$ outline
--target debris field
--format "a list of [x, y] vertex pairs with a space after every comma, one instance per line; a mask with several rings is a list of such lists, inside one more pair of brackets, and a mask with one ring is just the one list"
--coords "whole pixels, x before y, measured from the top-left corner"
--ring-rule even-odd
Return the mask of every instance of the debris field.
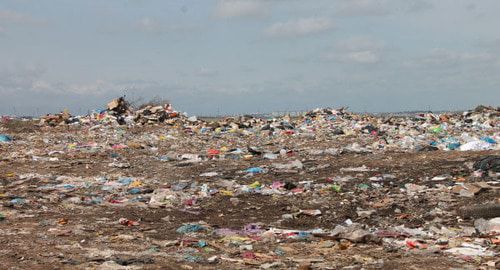
[[110, 102], [107, 109], [84, 116], [72, 116], [68, 111], [31, 120], [3, 116], [0, 126], [0, 269], [402, 269], [499, 269], [500, 262], [500, 109], [481, 106], [473, 110], [455, 113], [398, 115], [373, 115], [352, 113], [344, 109], [316, 109], [297, 117], [256, 118], [250, 115], [207, 120], [174, 111], [170, 104], [134, 109], [122, 98]]

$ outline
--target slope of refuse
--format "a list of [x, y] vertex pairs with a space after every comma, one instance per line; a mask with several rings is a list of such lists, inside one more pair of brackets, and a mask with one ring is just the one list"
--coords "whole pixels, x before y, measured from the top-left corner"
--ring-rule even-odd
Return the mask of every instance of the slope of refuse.
[[316, 109], [297, 117], [286, 116], [266, 119], [249, 115], [217, 119], [208, 121], [176, 111], [168, 104], [134, 109], [122, 98], [109, 102], [107, 109], [83, 116], [73, 116], [67, 111], [30, 120], [3, 116], [0, 128], [0, 259], [2, 269], [399, 269], [403, 265], [419, 269], [493, 269], [500, 267], [500, 109], [482, 106], [462, 113], [424, 113], [407, 116], [381, 116], [351, 113], [344, 109]]

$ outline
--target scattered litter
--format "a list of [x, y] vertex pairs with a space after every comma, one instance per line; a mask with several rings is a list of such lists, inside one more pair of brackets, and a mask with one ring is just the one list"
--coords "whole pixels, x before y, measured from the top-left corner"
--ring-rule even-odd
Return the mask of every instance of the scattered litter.
[[[74, 116], [67, 110], [35, 119], [9, 118], [9, 124], [0, 123], [0, 172], [0, 234], [5, 237], [4, 249], [15, 255], [4, 257], [9, 266], [19, 265], [30, 268], [29, 262], [50, 262], [53, 268], [128, 269], [156, 268], [167, 265], [177, 269], [382, 269], [405, 264], [416, 258], [424, 265], [434, 256], [421, 256], [440, 252], [443, 268], [458, 267], [475, 268], [498, 255], [500, 227], [500, 208], [498, 199], [500, 168], [499, 108], [483, 107], [461, 113], [357, 114], [344, 109], [315, 109], [299, 115], [249, 115], [209, 118], [177, 112], [168, 101], [135, 106], [122, 96], [86, 115]], [[44, 242], [54, 248], [42, 250], [32, 244]], [[12, 128], [13, 121], [21, 121], [24, 132]]]

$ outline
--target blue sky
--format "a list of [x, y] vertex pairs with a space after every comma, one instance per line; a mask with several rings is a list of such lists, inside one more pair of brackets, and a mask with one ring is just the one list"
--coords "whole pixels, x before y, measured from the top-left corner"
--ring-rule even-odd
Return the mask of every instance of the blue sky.
[[467, 109], [479, 104], [500, 105], [500, 15], [500, 1], [494, 0], [258, 0], [168, 0], [88, 0], [82, 1], [50, 0], [1, 0], [0, 8], [0, 114], [31, 114], [53, 112], [68, 108], [75, 114], [101, 108], [113, 97], [124, 94], [133, 100], [141, 97], [147, 99], [157, 96], [171, 100], [177, 109], [195, 114], [270, 112], [277, 110], [298, 110], [330, 106], [347, 106], [356, 111], [394, 111], [424, 109]]

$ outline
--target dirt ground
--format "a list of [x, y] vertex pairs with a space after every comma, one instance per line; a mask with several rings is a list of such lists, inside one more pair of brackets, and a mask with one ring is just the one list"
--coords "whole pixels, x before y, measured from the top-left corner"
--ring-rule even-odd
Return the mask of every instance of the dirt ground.
[[[473, 269], [495, 267], [495, 257], [459, 256], [443, 252], [464, 242], [486, 241], [489, 250], [499, 253], [500, 247], [487, 238], [475, 235], [441, 236], [430, 237], [408, 236], [381, 237], [372, 241], [353, 241], [314, 234], [304, 238], [283, 235], [268, 237], [264, 234], [226, 236], [216, 233], [222, 229], [242, 230], [247, 224], [257, 224], [262, 231], [274, 228], [306, 231], [318, 228], [329, 231], [346, 221], [359, 224], [373, 234], [399, 226], [428, 231], [432, 226], [455, 231], [474, 226], [474, 220], [460, 217], [460, 209], [475, 205], [499, 203], [498, 179], [491, 176], [475, 177], [471, 165], [484, 156], [499, 155], [500, 151], [443, 151], [421, 152], [385, 151], [369, 153], [344, 153], [336, 155], [314, 155], [307, 149], [325, 149], [347, 144], [358, 139], [350, 136], [334, 139], [289, 137], [266, 138], [200, 135], [195, 138], [188, 134], [181, 134], [173, 139], [155, 140], [147, 136], [164, 134], [166, 127], [151, 127], [139, 129], [108, 130], [101, 132], [80, 128], [45, 128], [24, 126], [5, 129], [17, 140], [10, 144], [0, 144], [0, 212], [4, 217], [0, 224], [0, 269], [403, 269]], [[158, 157], [172, 153], [206, 153], [208, 149], [245, 147], [253, 145], [274, 151], [285, 148], [291, 150], [287, 156], [272, 160], [257, 157], [232, 159], [208, 158], [199, 162], [161, 161]], [[172, 189], [180, 183], [188, 183], [179, 190], [192, 199], [172, 205], [152, 207], [148, 202], [157, 189]], [[117, 182], [122, 176], [138, 180], [139, 193], [131, 193], [131, 187], [104, 190], [105, 182], [98, 182], [99, 176]], [[277, 182], [287, 183], [288, 187], [282, 193], [238, 192], [239, 188], [256, 182], [265, 187]], [[490, 183], [470, 196], [460, 196], [453, 188], [460, 184], [479, 183]], [[274, 170], [271, 163], [285, 163], [300, 159], [303, 169]], [[175, 231], [185, 224], [202, 224], [207, 230], [184, 234]], [[267, 172], [251, 175], [241, 172], [252, 167], [268, 168]], [[200, 196], [200, 187], [204, 184], [219, 191]], [[321, 215], [293, 214], [306, 209], [321, 210]], [[69, 144], [88, 145], [94, 143], [101, 147], [70, 148]], [[109, 147], [118, 143], [129, 144], [123, 149]], [[422, 188], [410, 194], [408, 184]], [[238, 185], [232, 188], [220, 186], [229, 181]], [[120, 224], [121, 217], [138, 224]], [[214, 177], [199, 176], [207, 172], [218, 172]], [[84, 203], [87, 199], [95, 197], [103, 201]], [[374, 210], [367, 216], [359, 213], [364, 210]], [[366, 170], [345, 170], [366, 166]], [[340, 191], [327, 187], [338, 184]], [[408, 243], [409, 239], [418, 243], [417, 247]], [[431, 180], [436, 176], [446, 176], [439, 180]], [[111, 165], [126, 162], [127, 166]]]

